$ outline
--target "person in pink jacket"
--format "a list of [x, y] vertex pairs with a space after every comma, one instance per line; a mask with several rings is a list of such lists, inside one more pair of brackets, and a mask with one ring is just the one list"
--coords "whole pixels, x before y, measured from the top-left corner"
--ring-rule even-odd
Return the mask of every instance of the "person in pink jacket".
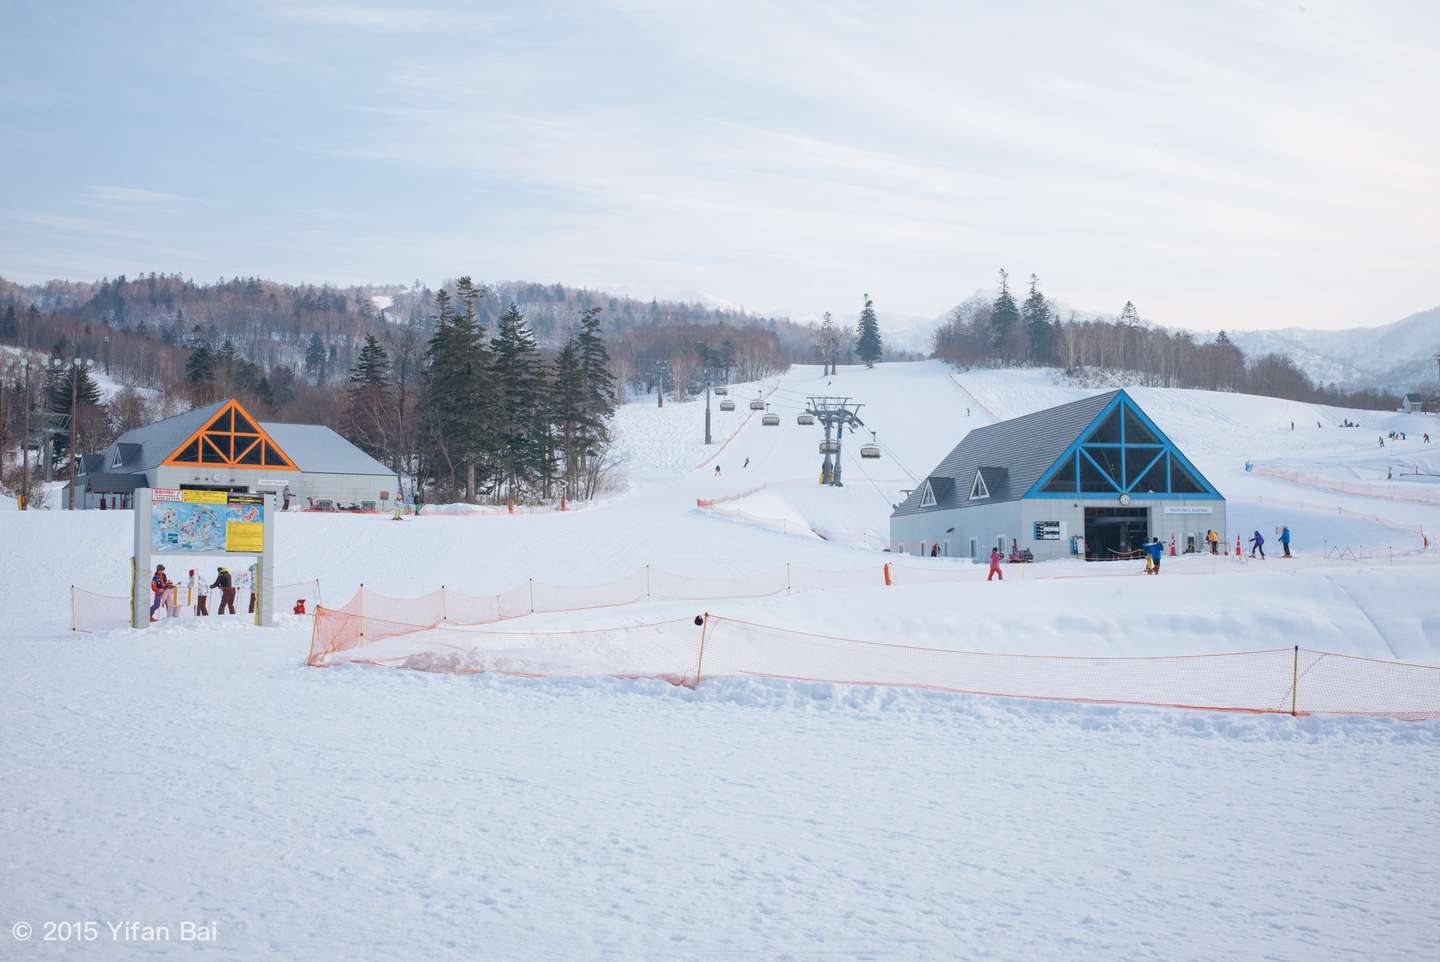
[[987, 576], [987, 582], [998, 576], [1003, 582], [1003, 574], [1000, 567], [1002, 555], [998, 547], [992, 549], [990, 556], [990, 563], [989, 572]]

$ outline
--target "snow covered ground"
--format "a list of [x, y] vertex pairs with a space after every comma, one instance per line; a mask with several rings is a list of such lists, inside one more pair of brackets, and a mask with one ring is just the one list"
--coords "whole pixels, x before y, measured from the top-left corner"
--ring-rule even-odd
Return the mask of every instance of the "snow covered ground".
[[[0, 922], [68, 920], [216, 923], [219, 950], [239, 959], [1200, 958], [1431, 958], [1439, 954], [1440, 723], [1105, 708], [830, 684], [718, 678], [693, 691], [662, 682], [441, 675], [357, 667], [306, 669], [310, 622], [287, 614], [269, 631], [223, 621], [74, 635], [69, 630], [69, 584], [120, 595], [128, 578], [129, 513], [1, 512], [1, 642], [10, 680], [0, 691], [6, 737], [0, 740]], [[628, 488], [580, 511], [522, 516], [433, 516], [410, 520], [294, 514], [278, 518], [278, 582], [319, 578], [327, 604], [342, 604], [357, 588], [410, 597], [441, 586], [481, 595], [526, 582], [596, 586], [649, 566], [692, 577], [731, 577], [783, 567], [876, 572], [875, 582], [764, 598], [641, 604], [520, 619], [514, 629], [561, 630], [640, 624], [709, 611], [771, 625], [938, 648], [1085, 655], [1191, 654], [1301, 646], [1440, 665], [1439, 551], [1422, 550], [1419, 529], [1440, 529], [1440, 507], [1330, 492], [1245, 472], [1245, 461], [1341, 474], [1374, 472], [1375, 434], [1409, 431], [1400, 453], [1433, 464], [1419, 437], [1433, 419], [1337, 410], [1259, 398], [1136, 388], [1135, 397], [1229, 498], [1232, 528], [1293, 527], [1299, 556], [1291, 563], [1182, 558], [1159, 579], [1136, 578], [1133, 566], [1068, 563], [1015, 567], [1000, 585], [969, 564], [904, 559], [894, 588], [878, 577], [889, 506], [973, 427], [1083, 395], [1048, 372], [963, 372], [928, 363], [845, 369], [829, 380], [810, 367], [734, 391], [739, 411], [712, 414], [717, 445], [702, 444], [703, 402], [626, 405], [617, 418]], [[854, 395], [885, 454], [863, 463], [847, 438], [845, 489], [818, 487], [818, 431], [794, 423], [807, 392]], [[188, 945], [115, 946], [103, 925], [95, 958], [189, 957]], [[0, 950], [1, 958], [61, 957], [76, 947], [38, 942]], [[760, 391], [783, 421], [765, 428], [745, 403]], [[1366, 560], [1326, 560], [1326, 545], [1345, 545]], [[947, 584], [909, 584], [905, 571], [950, 576]]]

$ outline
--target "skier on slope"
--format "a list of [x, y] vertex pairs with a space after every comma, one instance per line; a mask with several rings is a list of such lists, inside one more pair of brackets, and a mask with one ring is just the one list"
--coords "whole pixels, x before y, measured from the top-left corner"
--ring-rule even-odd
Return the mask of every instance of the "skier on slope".
[[1256, 555], [1257, 550], [1261, 560], [1265, 560], [1265, 555], [1263, 549], [1265, 540], [1257, 528], [1254, 533], [1250, 542], [1252, 548], [1251, 555], [1252, 560]]
[[1158, 536], [1142, 547], [1145, 552], [1150, 563], [1147, 567], [1148, 573], [1158, 575], [1160, 571], [1161, 560], [1163, 556], [1163, 546]]
[[1288, 526], [1283, 526], [1279, 539], [1282, 546], [1284, 558], [1292, 558], [1290, 549], [1291, 539], [1291, 534]]
[[747, 457], [744, 462], [745, 463], [741, 466], [744, 468], [748, 468], [748, 463], [749, 465], [750, 461], [749, 457]]
[[990, 555], [990, 565], [986, 580], [989, 582], [993, 578], [998, 576], [1003, 582], [1003, 573], [1000, 566], [1003, 557], [998, 547], [994, 547]]
[[721, 474], [721, 468], [719, 464], [715, 464], [714, 477], [719, 477]]

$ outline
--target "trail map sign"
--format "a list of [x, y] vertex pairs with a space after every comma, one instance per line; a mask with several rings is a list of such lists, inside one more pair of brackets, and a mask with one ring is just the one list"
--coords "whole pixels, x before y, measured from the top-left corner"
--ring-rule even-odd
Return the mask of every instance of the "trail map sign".
[[151, 489], [152, 506], [150, 530], [151, 551], [155, 553], [196, 552], [225, 552], [260, 553], [264, 551], [265, 508], [263, 495], [229, 493], [222, 491]]
[[222, 491], [156, 488], [135, 491], [134, 512], [134, 579], [132, 587], [132, 625], [137, 628], [149, 625], [150, 580], [154, 556], [221, 556], [238, 555], [254, 557], [255, 624], [273, 624], [273, 533], [275, 494], [253, 494]]

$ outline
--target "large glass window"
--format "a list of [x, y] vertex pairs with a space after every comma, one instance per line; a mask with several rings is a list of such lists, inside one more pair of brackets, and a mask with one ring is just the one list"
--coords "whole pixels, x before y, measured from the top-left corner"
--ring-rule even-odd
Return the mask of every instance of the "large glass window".
[[1060, 468], [1042, 490], [1049, 493], [1063, 493], [1072, 494], [1076, 492], [1076, 475], [1075, 454], [1071, 454]]

